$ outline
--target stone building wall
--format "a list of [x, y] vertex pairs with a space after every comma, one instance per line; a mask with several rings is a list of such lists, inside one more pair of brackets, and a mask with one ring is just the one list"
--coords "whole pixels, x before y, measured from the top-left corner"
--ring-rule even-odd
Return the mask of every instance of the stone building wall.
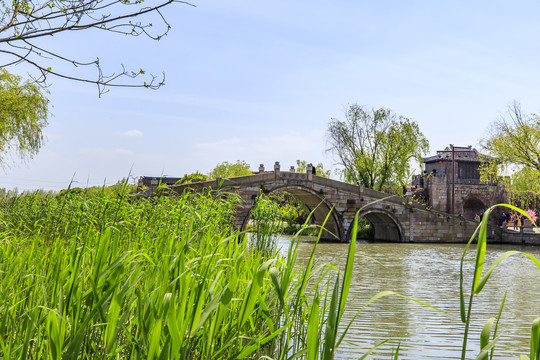
[[[458, 184], [454, 184], [454, 214], [463, 216], [470, 219], [474, 219], [476, 213], [479, 213], [492, 205], [499, 203], [505, 203], [507, 200], [507, 195], [504, 189], [497, 186], [482, 184]], [[451, 213], [452, 209], [452, 184], [448, 182], [447, 176], [430, 176], [424, 180], [424, 186], [427, 191], [428, 197], [428, 206], [434, 210], [447, 213]]]
[[[482, 162], [490, 159], [478, 153], [472, 146], [464, 147], [455, 147], [451, 145], [444, 150], [437, 151], [436, 155], [424, 158], [425, 170], [422, 175], [415, 176], [413, 186], [424, 188], [424, 193], [427, 197], [427, 203], [429, 207], [435, 210], [456, 215], [461, 215], [466, 218], [473, 219], [484, 210], [495, 204], [507, 202], [507, 194], [504, 189], [494, 185], [481, 184], [478, 168]], [[452, 200], [454, 205], [452, 212]]]

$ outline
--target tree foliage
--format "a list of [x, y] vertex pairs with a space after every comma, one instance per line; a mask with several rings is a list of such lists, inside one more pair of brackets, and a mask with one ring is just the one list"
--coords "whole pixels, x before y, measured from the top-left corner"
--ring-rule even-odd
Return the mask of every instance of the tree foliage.
[[209, 180], [207, 179], [209, 178], [205, 175], [197, 172], [195, 173], [189, 174], [185, 174], [181, 179], [176, 182], [176, 184], [181, 184], [190, 183]]
[[510, 184], [509, 178], [501, 175], [504, 173], [503, 169], [505, 168], [505, 164], [500, 161], [500, 159], [494, 158], [490, 156], [482, 154], [478, 154], [479, 160], [481, 161], [478, 169], [480, 176], [480, 180], [482, 183], [495, 185], [500, 184], [505, 186], [509, 186]]
[[523, 114], [519, 103], [514, 103], [508, 107], [506, 114], [492, 124], [487, 136], [481, 142], [482, 147], [493, 156], [505, 162], [534, 169], [540, 172], [540, 117], [535, 114]]
[[[101, 95], [108, 87], [116, 86], [145, 87], [155, 89], [164, 84], [164, 77], [158, 78], [148, 74], [146, 80], [141, 83], [118, 83], [119, 78], [135, 78], [146, 73], [141, 69], [134, 71], [126, 70], [122, 65], [121, 70], [109, 75], [103, 73], [99, 57], [86, 62], [69, 57], [65, 49], [60, 50], [51, 48], [50, 43], [46, 44], [44, 39], [55, 36], [57, 44], [62, 44], [59, 35], [69, 32], [94, 29], [99, 32], [104, 31], [136, 37], [142, 35], [158, 41], [169, 32], [170, 26], [162, 12], [163, 8], [174, 3], [192, 4], [177, 0], [160, 0], [148, 4], [141, 0], [21, 0], [6, 1], [0, 0], [0, 54], [2, 54], [1, 67], [25, 63], [34, 68], [38, 74], [34, 80], [41, 83], [46, 83], [48, 75], [52, 75], [68, 79], [96, 84]], [[80, 77], [80, 68], [96, 67], [96, 78]], [[72, 65], [74, 72], [68, 72], [62, 69], [62, 65]]]
[[513, 164], [519, 167], [527, 167], [540, 172], [540, 116], [533, 114], [524, 114], [519, 103], [515, 102], [508, 106], [507, 112], [491, 125], [487, 136], [481, 142], [482, 149], [502, 162]]
[[515, 172], [511, 176], [511, 185], [513, 190], [518, 191], [531, 191], [536, 193], [540, 193], [540, 173], [534, 169], [529, 167], [523, 167], [523, 168]]
[[12, 74], [4, 69], [0, 69], [0, 163], [5, 164], [5, 157], [1, 155], [13, 151], [22, 161], [37, 154], [43, 143], [43, 129], [47, 124], [49, 100], [46, 97], [43, 90], [37, 85], [33, 83], [23, 81], [21, 77]]
[[245, 161], [241, 160], [237, 160], [236, 163], [229, 163], [227, 160], [217, 165], [208, 175], [208, 179], [224, 178], [228, 178], [240, 176], [251, 175], [252, 173], [250, 169], [250, 165]]
[[65, 189], [60, 190], [55, 196], [59, 198], [66, 196], [75, 196], [96, 197], [102, 195], [108, 195], [112, 194], [120, 196], [120, 195], [125, 194], [135, 193], [137, 190], [137, 184], [128, 184], [128, 179], [124, 178], [112, 185], [94, 186], [82, 188], [78, 187], [69, 187]]
[[[327, 178], [329, 178], [331, 173], [331, 170], [326, 170], [324, 169], [324, 165], [321, 163], [316, 164], [318, 165], [314, 165], [316, 169], [316, 175]], [[308, 164], [306, 160], [296, 160], [297, 167], [296, 171], [300, 173], [305, 173], [307, 168], [307, 164]]]
[[[491, 124], [486, 136], [480, 142], [483, 150], [493, 156], [494, 160], [491, 165], [487, 163], [483, 163], [480, 169], [482, 181], [494, 183], [504, 186], [508, 192], [510, 204], [523, 208], [539, 209], [540, 177], [540, 116], [533, 114], [524, 114], [519, 103], [515, 102], [508, 106], [506, 112]], [[500, 176], [506, 173], [507, 176]]]
[[329, 146], [328, 151], [332, 152], [337, 160], [337, 164], [343, 167], [342, 174], [345, 181], [357, 184], [380, 191], [389, 185], [400, 187], [407, 183], [411, 174], [410, 161], [414, 159], [420, 160], [422, 155], [429, 151], [429, 142], [421, 132], [417, 123], [407, 118], [394, 114], [391, 110], [383, 108], [368, 110], [362, 106], [353, 103], [345, 112], [345, 121], [331, 118], [327, 131], [328, 142]]

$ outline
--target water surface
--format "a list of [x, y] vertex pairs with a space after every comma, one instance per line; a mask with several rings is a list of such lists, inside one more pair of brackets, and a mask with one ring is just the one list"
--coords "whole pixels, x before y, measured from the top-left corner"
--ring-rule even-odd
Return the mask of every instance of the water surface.
[[[400, 344], [400, 359], [460, 359], [464, 327], [460, 319], [459, 306], [459, 265], [464, 245], [456, 244], [358, 243], [348, 303], [342, 326], [347, 323], [371, 297], [382, 291], [391, 290], [434, 306], [448, 313], [444, 314], [414, 302], [395, 296], [384, 297], [371, 304], [354, 320], [346, 338], [347, 343], [340, 346], [338, 359], [357, 359], [373, 346], [386, 339], [391, 339], [372, 355], [370, 359], [391, 359], [392, 348]], [[486, 321], [491, 317], [496, 317], [506, 289], [508, 293], [498, 332], [500, 336], [494, 359], [518, 359], [519, 354], [529, 354], [530, 329], [533, 320], [540, 316], [540, 271], [530, 259], [517, 255], [507, 259], [495, 270], [483, 291], [474, 300], [472, 319], [473, 326], [470, 333], [467, 358], [475, 358], [479, 351], [479, 334]], [[334, 243], [320, 243], [316, 251], [316, 264], [335, 262], [338, 268], [344, 268], [348, 244]], [[501, 254], [509, 250], [527, 251], [540, 259], [540, 250], [534, 247], [488, 245], [485, 269]], [[475, 250], [473, 246], [466, 257], [465, 276], [466, 290], [468, 294], [474, 266]], [[299, 247], [299, 259], [309, 258], [313, 245], [314, 238], [303, 237]], [[283, 251], [287, 249], [291, 239], [284, 236], [279, 243]]]

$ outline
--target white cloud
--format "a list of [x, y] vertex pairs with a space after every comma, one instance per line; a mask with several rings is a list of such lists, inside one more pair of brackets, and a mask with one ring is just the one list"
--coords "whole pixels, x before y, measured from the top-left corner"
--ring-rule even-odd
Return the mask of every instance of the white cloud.
[[142, 131], [136, 129], [132, 129], [121, 133], [121, 135], [128, 137], [142, 137], [143, 135]]

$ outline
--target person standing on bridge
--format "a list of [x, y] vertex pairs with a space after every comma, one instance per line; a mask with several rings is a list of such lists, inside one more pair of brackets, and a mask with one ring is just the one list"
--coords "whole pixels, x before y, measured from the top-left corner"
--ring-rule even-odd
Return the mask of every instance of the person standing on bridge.
[[502, 224], [503, 226], [507, 226], [508, 216], [505, 211], [504, 213], [503, 211], [502, 218]]
[[315, 175], [316, 175], [316, 168], [312, 163], [312, 174]]
[[517, 213], [515, 212], [512, 214], [512, 218], [514, 230], [518, 230], [518, 220], [519, 218]]

